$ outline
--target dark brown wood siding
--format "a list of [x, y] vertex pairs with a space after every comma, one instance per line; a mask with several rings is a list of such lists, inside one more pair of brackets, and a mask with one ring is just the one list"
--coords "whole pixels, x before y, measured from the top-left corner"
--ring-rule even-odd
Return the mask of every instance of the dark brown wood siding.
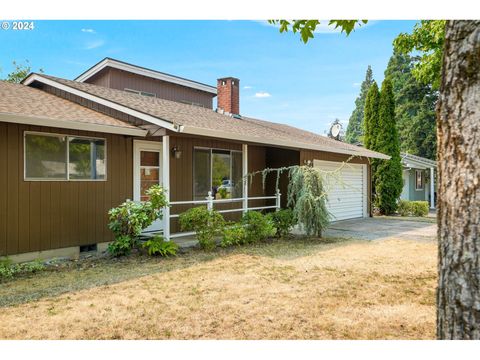
[[[133, 181], [132, 170], [133, 160], [132, 138], [120, 135], [13, 124], [0, 122], [0, 255], [11, 255], [28, 252], [98, 243], [112, 240], [112, 233], [107, 227], [107, 213], [109, 209], [132, 197]], [[34, 131], [105, 138], [107, 142], [107, 181], [24, 181], [23, 137], [25, 131]]]
[[198, 104], [204, 107], [213, 108], [213, 100], [214, 94], [167, 82], [140, 75], [127, 72], [119, 69], [107, 68], [98, 73], [95, 77], [90, 78], [86, 82], [111, 88], [121, 90], [129, 89], [154, 93], [159, 98], [175, 101]]
[[[216, 139], [180, 136], [170, 136], [170, 148], [176, 147], [182, 151], [182, 155], [180, 159], [176, 159], [170, 155], [170, 201], [189, 201], [193, 200], [193, 153], [194, 147], [201, 147], [217, 149], [234, 150], [241, 151], [242, 147], [241, 143], [235, 142], [229, 142]], [[265, 169], [265, 148], [258, 146], [249, 146], [248, 151], [249, 157], [249, 172]], [[261, 179], [261, 175], [255, 177], [253, 182], [249, 189], [249, 196], [264, 196]], [[172, 206], [171, 214], [178, 214], [188, 209], [192, 205]], [[216, 207], [218, 209], [224, 209], [241, 208], [241, 203], [223, 204]], [[173, 219], [171, 223], [171, 229], [172, 233], [180, 231], [177, 219]], [[227, 220], [238, 220], [241, 212], [225, 215]], [[249, 206], [261, 206], [264, 202], [259, 200], [250, 202]]]
[[[292, 166], [300, 164], [300, 152], [297, 150], [281, 149], [268, 147], [266, 150], [266, 164], [268, 168], [279, 168]], [[288, 175], [288, 171], [281, 173], [278, 184], [279, 190], [281, 194], [281, 207], [286, 208], [287, 204], [288, 182], [289, 182]], [[277, 174], [273, 172], [268, 175], [266, 181], [268, 191], [268, 195], [274, 195], [276, 190]]]

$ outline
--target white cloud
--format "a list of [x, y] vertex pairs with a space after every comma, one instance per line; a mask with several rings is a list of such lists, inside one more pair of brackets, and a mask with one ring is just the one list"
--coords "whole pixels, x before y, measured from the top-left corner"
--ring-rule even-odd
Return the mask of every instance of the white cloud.
[[250, 86], [244, 86], [243, 89], [251, 89], [254, 87]]
[[84, 47], [85, 50], [90, 50], [101, 47], [102, 46], [106, 43], [105, 42], [104, 40], [95, 40], [93, 41], [87, 42], [85, 46]]
[[354, 87], [359, 87], [361, 84], [362, 83], [356, 82], [351, 85]]
[[89, 28], [83, 28], [82, 27], [81, 32], [88, 33], [95, 33], [97, 32], [93, 29]]
[[267, 92], [257, 92], [256, 94], [255, 92], [255, 97], [258, 98], [266, 98], [271, 97], [271, 94]]

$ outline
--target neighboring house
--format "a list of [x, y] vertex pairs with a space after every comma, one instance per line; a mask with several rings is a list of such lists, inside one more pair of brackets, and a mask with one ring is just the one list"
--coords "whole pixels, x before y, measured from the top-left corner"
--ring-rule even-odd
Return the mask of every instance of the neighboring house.
[[401, 153], [403, 169], [403, 187], [400, 199], [404, 200], [419, 201], [428, 201], [431, 209], [435, 209], [436, 199], [436, 181], [435, 183], [436, 162], [432, 160], [406, 153]]
[[[275, 200], [275, 179], [270, 175], [263, 189], [261, 176], [256, 176], [251, 184], [242, 181], [246, 174], [266, 168], [308, 164], [327, 170], [337, 169], [342, 162], [354, 157], [341, 171], [346, 186], [334, 185], [329, 192], [329, 207], [336, 220], [370, 216], [370, 173], [369, 158], [389, 159], [386, 155], [341, 142], [290, 126], [251, 118], [240, 115], [239, 79], [230, 77], [218, 79], [216, 87], [106, 58], [72, 81], [42, 74], [31, 73], [20, 85], [0, 81], [0, 256], [12, 256], [18, 261], [40, 257], [73, 256], [84, 250], [103, 248], [113, 237], [107, 226], [107, 212], [127, 199], [146, 200], [145, 192], [151, 185], [159, 183], [166, 188], [172, 207], [165, 209], [165, 220], [156, 222], [147, 231], [162, 232], [169, 238], [179, 237], [178, 214], [206, 198], [211, 191], [215, 199], [215, 208], [224, 211], [226, 218], [235, 219], [246, 209], [271, 207]], [[280, 180], [281, 203], [285, 207], [288, 178], [284, 174]], [[217, 109], [212, 108], [215, 95], [218, 103]]]

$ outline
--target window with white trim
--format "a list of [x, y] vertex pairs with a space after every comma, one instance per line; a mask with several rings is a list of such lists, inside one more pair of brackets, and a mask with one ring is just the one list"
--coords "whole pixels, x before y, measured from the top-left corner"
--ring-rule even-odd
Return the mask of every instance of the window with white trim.
[[421, 170], [416, 170], [415, 173], [415, 189], [418, 190], [424, 190], [424, 180], [423, 171]]
[[156, 97], [156, 95], [157, 94], [148, 92], [137, 90], [126, 88], [124, 88], [124, 91], [131, 93], [132, 93], [149, 97]]
[[24, 162], [25, 180], [89, 180], [93, 181], [106, 179], [106, 139], [62, 135], [43, 133], [36, 133], [26, 132], [24, 135]]
[[194, 148], [193, 181], [193, 186], [194, 200], [204, 200], [210, 190], [214, 199], [241, 198], [243, 193], [242, 180], [242, 151], [210, 149], [200, 148]]

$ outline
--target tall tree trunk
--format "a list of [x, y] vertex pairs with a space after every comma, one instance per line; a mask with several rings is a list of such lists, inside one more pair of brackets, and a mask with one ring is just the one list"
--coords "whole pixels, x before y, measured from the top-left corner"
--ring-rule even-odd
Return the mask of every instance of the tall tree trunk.
[[449, 21], [446, 26], [446, 34], [441, 91], [437, 110], [438, 128], [438, 174], [439, 276], [437, 299], [437, 338], [442, 339], [480, 339], [480, 21]]

